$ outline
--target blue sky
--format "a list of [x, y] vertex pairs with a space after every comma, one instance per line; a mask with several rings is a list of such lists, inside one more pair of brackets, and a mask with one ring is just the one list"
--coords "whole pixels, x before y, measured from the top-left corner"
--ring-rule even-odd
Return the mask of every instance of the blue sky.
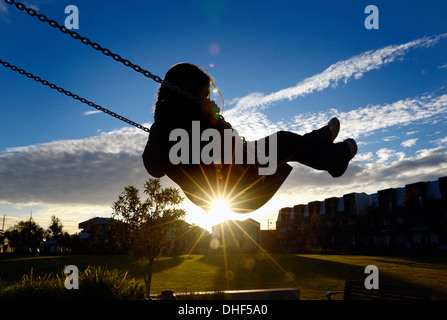
[[[256, 212], [240, 217], [257, 219], [265, 229], [268, 221], [274, 221], [281, 207], [353, 192], [373, 193], [383, 188], [399, 187], [411, 182], [435, 180], [447, 174], [447, 23], [445, 17], [447, 3], [440, 1], [230, 1], [96, 1], [27, 0], [25, 4], [62, 24], [67, 16], [64, 12], [66, 5], [76, 5], [79, 10], [79, 33], [161, 77], [175, 63], [186, 61], [202, 66], [213, 76], [225, 100], [224, 117], [247, 139], [257, 139], [278, 130], [290, 130], [301, 134], [322, 126], [334, 115], [341, 120], [340, 140], [353, 136], [359, 144], [359, 153], [344, 176], [337, 179], [298, 165], [272, 201]], [[148, 135], [104, 114], [90, 112], [95, 110], [5, 68], [0, 68], [0, 215], [6, 214], [6, 227], [28, 217], [32, 210], [34, 219], [44, 227], [48, 226], [51, 215], [56, 214], [69, 232], [76, 231], [78, 223], [94, 216], [110, 216], [112, 204], [126, 185], [141, 187], [148, 176], [142, 164], [141, 155]], [[7, 4], [2, 0], [0, 4], [0, 58], [137, 122], [150, 126], [153, 119], [152, 109], [158, 84]], [[379, 10], [379, 30], [367, 30], [364, 25], [366, 5], [375, 4]], [[187, 221], [209, 227], [206, 214], [189, 203], [184, 204], [188, 210]], [[164, 186], [176, 186], [168, 179], [162, 179]]]

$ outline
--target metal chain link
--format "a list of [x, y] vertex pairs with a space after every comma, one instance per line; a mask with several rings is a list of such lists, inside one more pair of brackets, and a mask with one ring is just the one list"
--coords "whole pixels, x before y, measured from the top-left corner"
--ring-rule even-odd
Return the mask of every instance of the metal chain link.
[[59, 30], [65, 34], [69, 34], [73, 38], [80, 41], [84, 44], [89, 46], [96, 50], [101, 52], [105, 55], [111, 57], [116, 61], [120, 62], [126, 66], [131, 68], [156, 82], [166, 86], [180, 94], [199, 104], [203, 104], [201, 100], [187, 92], [175, 86], [137, 65], [133, 63], [127, 59], [122, 58], [119, 54], [114, 53], [98, 44], [98, 43], [93, 42], [86, 37], [81, 36], [77, 32], [70, 30], [64, 26], [59, 25], [55, 20], [49, 20], [46, 16], [42, 14], [38, 14], [34, 9], [28, 8], [23, 4], [19, 2], [15, 2], [14, 0], [3, 0], [7, 3], [14, 6], [21, 11], [26, 11], [31, 17], [37, 17], [40, 22], [48, 23], [52, 27]]
[[7, 62], [0, 59], [0, 64], [10, 69], [28, 77], [49, 87], [72, 98], [88, 105], [111, 116], [116, 118], [129, 124], [145, 131], [149, 133], [150, 129], [139, 124], [126, 118], [115, 113], [92, 102], [75, 94], [56, 85], [40, 78], [40, 77], [36, 76], [31, 73], [17, 67]]

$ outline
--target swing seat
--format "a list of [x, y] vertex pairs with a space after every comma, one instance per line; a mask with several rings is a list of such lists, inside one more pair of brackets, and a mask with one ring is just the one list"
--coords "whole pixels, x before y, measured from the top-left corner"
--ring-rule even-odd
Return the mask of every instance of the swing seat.
[[243, 214], [252, 212], [260, 208], [268, 202], [278, 190], [291, 172], [292, 167], [285, 163], [278, 167], [274, 175], [258, 176], [256, 166], [232, 165], [226, 174], [221, 172], [215, 165], [176, 166], [173, 171], [166, 173], [168, 177], [178, 184], [188, 199], [196, 205], [209, 212], [217, 199], [223, 199], [227, 201], [230, 210], [235, 213]]

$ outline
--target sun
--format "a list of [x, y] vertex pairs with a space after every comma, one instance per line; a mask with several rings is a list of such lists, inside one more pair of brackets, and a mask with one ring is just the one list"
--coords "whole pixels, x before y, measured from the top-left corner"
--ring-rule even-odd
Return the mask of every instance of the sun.
[[229, 204], [226, 199], [216, 199], [214, 202], [210, 211], [210, 215], [211, 213], [216, 214], [227, 214], [230, 212], [231, 212]]
[[214, 200], [211, 210], [207, 213], [206, 217], [208, 226], [210, 227], [217, 224], [230, 219], [233, 219], [237, 214], [231, 211], [229, 202], [225, 199], [221, 198]]

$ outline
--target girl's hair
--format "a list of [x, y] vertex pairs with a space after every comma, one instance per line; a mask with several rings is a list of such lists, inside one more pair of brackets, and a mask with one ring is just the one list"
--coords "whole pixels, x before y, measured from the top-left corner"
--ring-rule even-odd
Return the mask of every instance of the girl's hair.
[[[163, 80], [195, 96], [199, 91], [214, 85], [213, 79], [203, 70], [194, 64], [188, 63], [180, 63], [171, 67], [167, 72]], [[165, 85], [162, 84], [157, 95], [157, 100], [154, 107], [154, 119], [156, 120], [166, 116], [171, 117], [174, 115], [180, 116], [183, 114], [191, 114], [200, 112], [199, 106], [188, 98]]]
[[[189, 63], [180, 63], [171, 67], [167, 72], [163, 80], [193, 95], [197, 94], [200, 90], [210, 86], [211, 78], [201, 69], [197, 66]], [[165, 115], [169, 116], [183, 114], [186, 112], [192, 112], [198, 109], [197, 104], [181, 94], [162, 84], [158, 92], [157, 99], [154, 109], [154, 119], [161, 118]]]

